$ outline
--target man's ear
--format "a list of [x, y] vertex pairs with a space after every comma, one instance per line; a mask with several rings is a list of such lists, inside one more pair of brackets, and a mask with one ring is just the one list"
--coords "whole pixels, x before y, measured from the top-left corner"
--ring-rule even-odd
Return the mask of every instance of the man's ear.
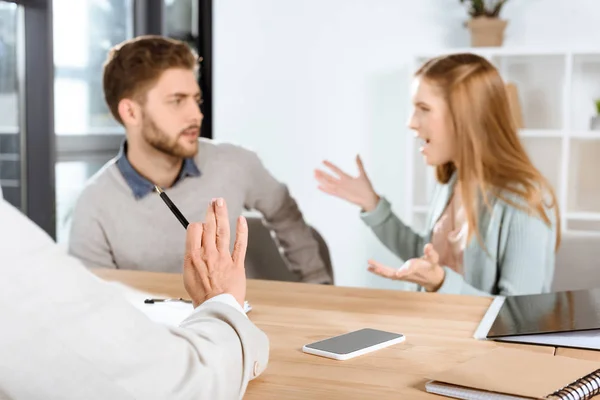
[[140, 124], [142, 119], [142, 114], [140, 105], [136, 102], [130, 99], [122, 99], [118, 105], [118, 111], [121, 118], [125, 126], [136, 126]]

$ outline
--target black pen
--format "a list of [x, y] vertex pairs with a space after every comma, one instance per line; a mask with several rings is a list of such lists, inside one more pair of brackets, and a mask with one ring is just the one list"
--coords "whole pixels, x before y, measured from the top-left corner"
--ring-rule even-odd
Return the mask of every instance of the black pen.
[[165, 203], [172, 212], [181, 223], [186, 230], [189, 224], [187, 220], [179, 210], [173, 203], [167, 195], [159, 186], [155, 185], [154, 184], [155, 190], [160, 196]]
[[187, 303], [192, 303], [192, 301], [190, 300], [185, 299], [181, 298], [167, 298], [165, 299], [154, 298], [150, 299], [145, 299], [144, 302], [146, 304], [153, 304], [159, 302], [178, 302], [176, 301]]

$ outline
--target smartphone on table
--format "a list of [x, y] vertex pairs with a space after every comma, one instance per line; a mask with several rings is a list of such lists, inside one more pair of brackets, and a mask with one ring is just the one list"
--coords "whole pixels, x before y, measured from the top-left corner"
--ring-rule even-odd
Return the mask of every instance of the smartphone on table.
[[365, 328], [312, 343], [303, 346], [303, 352], [319, 356], [340, 360], [346, 360], [391, 346], [405, 341], [405, 336], [402, 334], [383, 331], [369, 328]]

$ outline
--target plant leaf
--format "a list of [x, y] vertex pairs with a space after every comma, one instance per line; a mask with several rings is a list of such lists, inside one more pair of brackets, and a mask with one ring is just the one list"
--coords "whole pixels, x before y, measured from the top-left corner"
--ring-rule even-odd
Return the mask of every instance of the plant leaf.
[[495, 17], [493, 18], [498, 18], [502, 8], [506, 2], [508, 0], [500, 0], [494, 7], [490, 16]]
[[468, 8], [468, 14], [473, 18], [481, 16], [485, 16], [494, 18], [498, 18], [503, 7], [508, 0], [494, 0], [493, 3], [494, 5], [490, 8], [486, 8], [486, 0], [459, 0], [461, 4], [467, 2], [465, 1], [470, 1], [470, 5]]

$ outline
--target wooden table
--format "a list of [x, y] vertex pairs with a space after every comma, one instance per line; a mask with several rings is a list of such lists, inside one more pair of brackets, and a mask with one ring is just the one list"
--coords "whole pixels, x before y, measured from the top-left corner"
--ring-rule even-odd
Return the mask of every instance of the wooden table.
[[[250, 280], [248, 284], [247, 299], [254, 308], [248, 315], [271, 339], [270, 363], [264, 374], [250, 383], [245, 398], [250, 399], [396, 399], [430, 399], [441, 398], [425, 392], [424, 385], [431, 374], [489, 351], [498, 345], [519, 347], [553, 354], [554, 347], [529, 346], [474, 340], [472, 335], [490, 303], [492, 298], [394, 291]], [[338, 361], [306, 354], [301, 351], [303, 344], [366, 327], [387, 330], [405, 334], [406, 342], [350, 360]], [[188, 297], [183, 287], [181, 275], [143, 272], [108, 270], [93, 270], [102, 279], [120, 282], [143, 291], [171, 297]]]

